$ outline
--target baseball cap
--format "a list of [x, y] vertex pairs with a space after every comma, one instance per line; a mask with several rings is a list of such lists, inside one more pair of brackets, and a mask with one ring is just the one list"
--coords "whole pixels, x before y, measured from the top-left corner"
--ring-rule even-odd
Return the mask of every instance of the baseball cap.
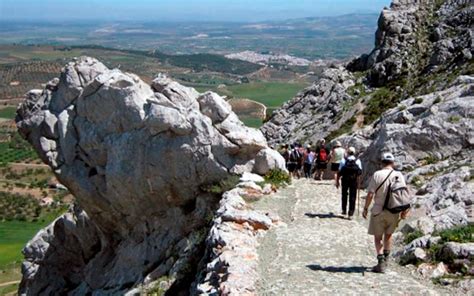
[[355, 147], [349, 147], [348, 149], [349, 153], [355, 154], [356, 152], [356, 151]]
[[342, 145], [340, 141], [336, 141], [335, 143], [335, 147], [341, 147]]
[[393, 162], [395, 161], [395, 158], [392, 153], [384, 153], [382, 156], [382, 161]]

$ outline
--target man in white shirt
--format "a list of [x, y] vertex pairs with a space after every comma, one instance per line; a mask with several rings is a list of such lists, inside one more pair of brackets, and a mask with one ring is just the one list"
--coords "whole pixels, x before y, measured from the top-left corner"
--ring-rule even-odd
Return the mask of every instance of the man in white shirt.
[[385, 201], [389, 189], [389, 185], [393, 179], [398, 178], [405, 186], [405, 180], [402, 174], [394, 169], [395, 157], [390, 153], [384, 153], [382, 157], [382, 169], [374, 173], [369, 183], [368, 189], [368, 193], [363, 212], [363, 217], [366, 219], [368, 215], [368, 209], [373, 199], [374, 203], [371, 212], [368, 233], [374, 236], [374, 240], [378, 263], [371, 271], [381, 273], [385, 272], [387, 266], [386, 262], [391, 250], [392, 242], [392, 236], [399, 223], [400, 219], [405, 219], [409, 211], [407, 210], [399, 214], [392, 213], [384, 208]]
[[[360, 160], [356, 156], [356, 151], [354, 147], [350, 147], [348, 150], [348, 154], [347, 158], [341, 159], [338, 172], [336, 178], [336, 188], [339, 188], [340, 184], [340, 180], [342, 179], [341, 202], [343, 215], [348, 215], [348, 219], [351, 220], [354, 215], [358, 188], [359, 184], [359, 177], [362, 172], [362, 165]], [[349, 196], [349, 210], [347, 213], [347, 202]]]

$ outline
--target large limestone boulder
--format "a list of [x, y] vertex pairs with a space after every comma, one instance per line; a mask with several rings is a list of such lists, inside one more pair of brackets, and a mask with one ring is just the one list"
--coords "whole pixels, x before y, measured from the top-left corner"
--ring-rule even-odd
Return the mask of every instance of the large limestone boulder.
[[[255, 160], [260, 151], [269, 151], [264, 137], [259, 131], [245, 126], [221, 97], [213, 93], [200, 94], [161, 75], [149, 86], [136, 75], [107, 68], [94, 58], [82, 57], [67, 64], [58, 80], [51, 81], [44, 90], [31, 91], [18, 110], [17, 123], [20, 132], [34, 147], [43, 161], [51, 166], [60, 182], [68, 187], [76, 198], [77, 206], [38, 234], [24, 249], [25, 261], [20, 292], [31, 295], [68, 293], [81, 295], [93, 292], [100, 294], [119, 294], [141, 283], [151, 273], [153, 278], [168, 277], [171, 289], [182, 289], [203, 251], [203, 241], [209, 220], [217, 207], [220, 196], [203, 191], [204, 187], [217, 183], [236, 171], [252, 171]], [[266, 152], [266, 167], [259, 162], [257, 173], [265, 174], [266, 170], [280, 165], [281, 159], [274, 153]]]

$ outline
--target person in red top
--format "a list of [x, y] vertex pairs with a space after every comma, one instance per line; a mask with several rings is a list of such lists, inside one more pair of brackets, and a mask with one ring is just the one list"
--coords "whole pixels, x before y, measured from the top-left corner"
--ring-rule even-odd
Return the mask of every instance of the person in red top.
[[318, 180], [322, 180], [323, 178], [324, 173], [327, 168], [329, 157], [329, 151], [326, 146], [325, 143], [326, 143], [325, 139], [321, 139], [319, 142], [319, 146], [317, 147], [315, 152], [316, 154], [316, 170], [315, 179]]

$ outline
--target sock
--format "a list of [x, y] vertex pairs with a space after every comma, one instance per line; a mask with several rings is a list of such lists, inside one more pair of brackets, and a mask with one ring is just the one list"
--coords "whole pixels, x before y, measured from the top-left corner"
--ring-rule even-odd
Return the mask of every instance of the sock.
[[377, 254], [377, 259], [379, 263], [381, 263], [385, 261], [385, 256], [382, 254], [378, 255]]
[[383, 253], [384, 257], [387, 258], [388, 258], [390, 254], [390, 250], [384, 250]]

